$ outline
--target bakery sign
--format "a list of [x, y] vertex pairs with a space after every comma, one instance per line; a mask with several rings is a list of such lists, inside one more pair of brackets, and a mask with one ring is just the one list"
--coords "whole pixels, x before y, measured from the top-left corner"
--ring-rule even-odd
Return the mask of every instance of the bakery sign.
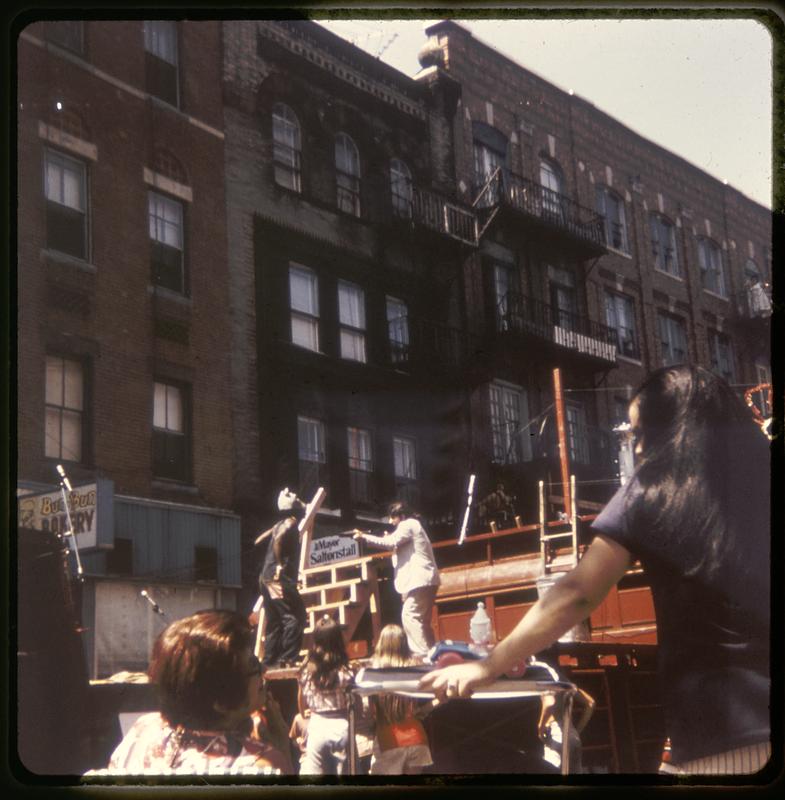
[[[99, 517], [106, 519], [106, 511], [111, 509], [112, 493], [111, 488], [103, 486], [104, 480], [99, 482], [74, 487], [71, 492], [56, 491], [44, 493], [27, 493], [18, 495], [18, 522], [20, 528], [48, 531], [61, 536], [69, 533], [69, 520], [79, 548], [89, 548], [98, 546]], [[67, 511], [64, 499], [64, 493], [67, 499], [68, 505]], [[106, 540], [106, 530], [100, 538]]]
[[311, 568], [358, 558], [359, 554], [358, 542], [351, 537], [337, 535], [333, 536], [327, 536], [312, 540], [309, 547], [307, 567]]

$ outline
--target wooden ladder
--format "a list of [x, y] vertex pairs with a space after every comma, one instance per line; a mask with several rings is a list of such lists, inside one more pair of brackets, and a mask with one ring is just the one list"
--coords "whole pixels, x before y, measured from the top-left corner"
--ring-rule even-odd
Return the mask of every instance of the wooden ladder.
[[[539, 528], [540, 554], [542, 562], [542, 574], [546, 575], [555, 572], [564, 572], [573, 569], [578, 564], [578, 523], [575, 475], [570, 475], [570, 520], [565, 520], [563, 526], [550, 527], [546, 524], [545, 515], [545, 499], [544, 482], [539, 480]], [[558, 549], [551, 543], [558, 541], [566, 543], [566, 547]]]
[[348, 646], [353, 639], [359, 624], [366, 612], [370, 611], [371, 621], [374, 641], [378, 638], [381, 630], [378, 578], [373, 555], [307, 569], [304, 572], [305, 585], [299, 590], [305, 604], [308, 617], [304, 633], [306, 642], [313, 631], [317, 621], [323, 614], [329, 614], [341, 625], [345, 642]]

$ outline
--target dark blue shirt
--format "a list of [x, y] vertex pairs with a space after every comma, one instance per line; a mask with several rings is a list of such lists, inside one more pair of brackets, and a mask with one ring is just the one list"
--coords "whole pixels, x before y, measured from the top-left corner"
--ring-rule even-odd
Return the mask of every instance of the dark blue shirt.
[[705, 543], [678, 532], [656, 531], [634, 510], [642, 489], [635, 478], [619, 490], [591, 526], [624, 547], [640, 560], [652, 588], [657, 622], [659, 670], [667, 733], [671, 739], [673, 763], [679, 763], [769, 739], [769, 602], [770, 579], [768, 506], [755, 508], [754, 498], [737, 498], [739, 532], [717, 570], [702, 568]]

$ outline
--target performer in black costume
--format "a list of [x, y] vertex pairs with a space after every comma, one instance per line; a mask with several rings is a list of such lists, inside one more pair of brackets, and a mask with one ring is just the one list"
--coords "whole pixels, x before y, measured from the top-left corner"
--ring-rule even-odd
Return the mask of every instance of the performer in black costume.
[[259, 588], [263, 601], [265, 616], [265, 645], [263, 663], [267, 668], [291, 666], [298, 663], [306, 616], [305, 606], [298, 591], [298, 576], [300, 553], [300, 535], [297, 522], [303, 517], [306, 505], [293, 493], [285, 489], [280, 492], [278, 499], [279, 521], [268, 531], [261, 535], [257, 541], [267, 537], [268, 542], [259, 577]]

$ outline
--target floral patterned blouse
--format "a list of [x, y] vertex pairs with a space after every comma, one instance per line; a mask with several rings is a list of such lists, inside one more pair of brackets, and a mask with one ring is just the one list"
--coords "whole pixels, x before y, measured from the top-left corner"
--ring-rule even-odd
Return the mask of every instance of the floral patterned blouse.
[[107, 769], [89, 771], [86, 775], [197, 774], [239, 774], [244, 775], [279, 774], [286, 770], [286, 763], [280, 753], [268, 744], [248, 736], [220, 731], [200, 731], [171, 727], [158, 712], [143, 714], [134, 724], [112, 755]]

